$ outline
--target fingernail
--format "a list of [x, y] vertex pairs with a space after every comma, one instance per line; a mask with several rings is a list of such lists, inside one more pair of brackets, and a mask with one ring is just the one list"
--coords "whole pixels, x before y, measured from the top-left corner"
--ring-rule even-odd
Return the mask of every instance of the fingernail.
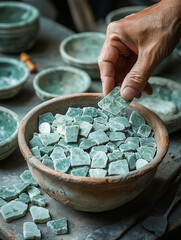
[[121, 94], [124, 99], [127, 100], [132, 100], [137, 94], [138, 93], [137, 90], [134, 89], [130, 87], [125, 87], [122, 92], [122, 94]]

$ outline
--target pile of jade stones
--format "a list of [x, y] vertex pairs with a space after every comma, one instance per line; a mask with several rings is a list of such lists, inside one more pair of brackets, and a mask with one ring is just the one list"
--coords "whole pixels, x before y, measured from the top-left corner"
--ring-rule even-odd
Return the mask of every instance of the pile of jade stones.
[[138, 112], [134, 111], [130, 115], [129, 119], [123, 115], [123, 111], [131, 102], [123, 99], [120, 94], [120, 87], [115, 87], [111, 92], [98, 103], [99, 108], [91, 107], [69, 107], [65, 115], [57, 113], [54, 117], [51, 112], [39, 115], [39, 133], [34, 133], [33, 137], [29, 142], [30, 149], [34, 156], [40, 160], [46, 166], [57, 171], [75, 176], [88, 177], [102, 177], [118, 175], [126, 175], [131, 171], [139, 169], [150, 162], [154, 158], [156, 151], [156, 143], [154, 138], [154, 134], [150, 126], [146, 124], [145, 120]]

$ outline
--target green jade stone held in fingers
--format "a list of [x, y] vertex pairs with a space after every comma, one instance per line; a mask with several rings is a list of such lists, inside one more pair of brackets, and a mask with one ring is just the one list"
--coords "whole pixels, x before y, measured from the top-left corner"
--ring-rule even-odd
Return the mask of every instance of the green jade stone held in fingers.
[[28, 240], [32, 239], [36, 239], [35, 240], [41, 239], [41, 233], [37, 226], [34, 222], [25, 222], [23, 225], [23, 233], [24, 239]]

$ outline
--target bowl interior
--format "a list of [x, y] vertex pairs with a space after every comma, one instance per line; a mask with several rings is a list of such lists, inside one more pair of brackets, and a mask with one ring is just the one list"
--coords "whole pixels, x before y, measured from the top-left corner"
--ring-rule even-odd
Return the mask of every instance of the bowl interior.
[[7, 139], [13, 135], [17, 129], [18, 124], [17, 122], [12, 115], [8, 112], [4, 111], [0, 109], [0, 142], [1, 142]]
[[2, 89], [10, 87], [15, 85], [21, 81], [25, 74], [25, 68], [20, 64], [13, 62], [4, 61], [0, 61], [0, 89]]

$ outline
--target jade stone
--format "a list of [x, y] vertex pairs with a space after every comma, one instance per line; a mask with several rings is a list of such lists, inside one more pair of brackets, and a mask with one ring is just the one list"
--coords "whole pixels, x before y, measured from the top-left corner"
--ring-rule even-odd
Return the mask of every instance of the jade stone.
[[51, 159], [48, 157], [50, 159], [44, 158], [42, 162], [42, 163], [49, 168], [54, 170], [54, 165]]
[[118, 141], [114, 141], [114, 145], [116, 145], [118, 147], [125, 142], [123, 141], [125, 140], [122, 140]]
[[144, 159], [147, 160], [149, 163], [152, 159], [153, 161], [154, 156], [156, 152], [156, 149], [155, 148], [143, 146], [143, 147], [138, 148], [137, 151], [141, 156], [143, 160]]
[[29, 196], [25, 193], [23, 193], [19, 195], [19, 197], [20, 201], [21, 201], [27, 204], [31, 202], [29, 201], [31, 201]]
[[92, 147], [90, 153], [89, 152], [91, 159], [92, 159], [97, 152], [100, 151], [107, 153], [108, 149], [109, 148], [105, 145], [98, 145], [100, 146], [96, 146]]
[[107, 170], [103, 169], [90, 169], [89, 172], [90, 177], [106, 177], [107, 173]]
[[136, 168], [136, 163], [137, 159], [135, 154], [130, 154], [132, 155], [128, 156], [128, 159], [127, 159], [130, 171], [133, 170], [137, 169]]
[[92, 160], [91, 167], [92, 168], [98, 168], [103, 169], [101, 168], [106, 168], [108, 159], [106, 153], [104, 152], [98, 151], [94, 156]]
[[41, 207], [32, 206], [30, 209], [30, 212], [32, 216], [34, 222], [37, 223], [44, 223], [48, 222], [51, 218], [49, 212], [49, 210], [45, 208]]
[[140, 145], [143, 146], [156, 148], [156, 142], [154, 138], [153, 137], [150, 137], [146, 138], [142, 138], [138, 139], [140, 140]]
[[120, 94], [120, 86], [116, 87], [105, 97], [99, 102], [98, 101], [98, 106], [102, 109], [109, 112], [114, 115], [116, 115], [122, 111], [125, 108], [129, 105], [130, 101], [127, 101], [122, 98]]
[[56, 131], [53, 132], [56, 132], [57, 130], [57, 133], [58, 133], [62, 136], [64, 137], [65, 135], [65, 130], [67, 126], [72, 126], [68, 124], [64, 124], [59, 126], [56, 128]]
[[65, 173], [68, 172], [68, 171], [70, 167], [70, 157], [66, 157], [68, 158], [54, 160], [54, 166], [55, 170], [61, 172]]
[[93, 125], [88, 122], [83, 121], [82, 123], [81, 121], [80, 128], [79, 135], [85, 137], [87, 137], [89, 134], [91, 130]]
[[138, 112], [134, 111], [133, 111], [130, 116], [129, 121], [132, 125], [132, 129], [135, 131], [137, 131], [141, 125], [145, 124], [145, 120]]
[[7, 202], [1, 198], [0, 199], [0, 207], [1, 207], [6, 204], [7, 204]]
[[39, 134], [39, 137], [43, 145], [46, 146], [54, 144], [58, 142], [60, 138], [60, 135], [57, 133], [51, 133], [47, 134]]
[[76, 176], [86, 177], [88, 173], [89, 169], [89, 167], [88, 166], [84, 166], [82, 167], [78, 167], [72, 168], [72, 170], [70, 172], [71, 175]]
[[140, 169], [141, 168], [147, 164], [149, 163], [145, 160], [143, 159], [138, 159], [136, 162], [136, 169]]
[[121, 160], [123, 157], [123, 152], [122, 152], [118, 150], [115, 150], [111, 153], [109, 153], [107, 154], [109, 161], [110, 162], [118, 160]]
[[25, 170], [20, 176], [20, 177], [23, 181], [24, 182], [30, 184], [34, 186], [38, 186], [37, 182], [35, 180], [31, 174], [29, 170]]
[[117, 149], [117, 147], [114, 143], [110, 142], [109, 141], [106, 145], [108, 149], [108, 152], [112, 152]]
[[39, 148], [37, 146], [33, 148], [32, 147], [31, 151], [33, 155], [39, 159], [40, 157], [41, 159], [41, 156]]
[[106, 125], [108, 122], [107, 123], [107, 118], [99, 117], [95, 118], [94, 119], [94, 123], [97, 123]]
[[40, 195], [41, 194], [39, 189], [33, 186], [29, 186], [27, 189], [28, 194], [31, 200], [32, 200], [33, 196], [38, 195]]
[[85, 139], [82, 141], [81, 142], [79, 146], [81, 148], [85, 150], [89, 149], [94, 146], [98, 144], [97, 143], [95, 140], [89, 139]]
[[140, 159], [141, 159], [141, 155], [137, 152], [135, 154], [137, 160]]
[[60, 219], [54, 220], [47, 222], [47, 226], [54, 234], [59, 235], [67, 234], [68, 232], [68, 226], [66, 218], [65, 217]]
[[64, 159], [66, 156], [64, 152], [64, 149], [61, 147], [56, 147], [51, 154], [50, 157], [53, 161], [59, 159]]
[[74, 125], [72, 126], [67, 126], [65, 129], [65, 139], [66, 143], [76, 143], [77, 141], [79, 130], [79, 126]]
[[21, 184], [17, 184], [8, 186], [4, 186], [0, 188], [0, 197], [4, 199], [5, 200], [11, 200], [17, 198], [19, 195], [20, 194], [24, 191], [26, 190], [29, 185], [30, 184], [23, 183], [19, 183]]
[[82, 149], [78, 148], [72, 148], [70, 151], [70, 159], [71, 165], [72, 167], [81, 166], [87, 165], [90, 166], [90, 158], [89, 154]]
[[109, 136], [110, 141], [114, 141], [112, 142], [117, 141], [121, 141], [126, 139], [126, 137], [124, 133], [120, 132], [107, 132], [108, 138]]
[[126, 117], [118, 116], [113, 118], [115, 119], [113, 120], [117, 121], [125, 126], [126, 129], [130, 127], [130, 123], [128, 119]]
[[31, 149], [35, 147], [39, 147], [39, 148], [43, 147], [43, 145], [39, 137], [40, 136], [34, 135], [32, 139], [29, 141], [29, 145]]
[[54, 120], [54, 117], [51, 112], [49, 112], [44, 114], [43, 114], [39, 116], [39, 125], [45, 122], [52, 124]]
[[106, 125], [101, 123], [95, 122], [94, 121], [93, 126], [94, 131], [96, 131], [100, 130], [105, 131], [109, 130], [109, 128], [108, 124]]
[[135, 153], [135, 154], [137, 153], [131, 151], [129, 152], [124, 152], [124, 156], [126, 159], [130, 156]]
[[46, 205], [46, 203], [44, 197], [41, 195], [34, 195], [31, 200], [32, 202], [33, 203], [41, 207], [45, 207]]
[[108, 112], [101, 110], [103, 109], [98, 108], [97, 111], [98, 117], [101, 117], [105, 119], [106, 121], [108, 118]]
[[97, 131], [95, 131], [90, 133], [89, 136], [89, 138], [95, 140], [99, 146], [100, 145], [106, 143], [110, 140], [109, 139], [105, 132], [101, 130]]
[[114, 161], [109, 164], [108, 173], [110, 175], [124, 175], [128, 173], [129, 173], [129, 169], [128, 164], [126, 160], [117, 160], [119, 161]]
[[32, 239], [36, 239], [35, 240], [41, 239], [41, 233], [37, 226], [34, 222], [25, 222], [23, 225], [23, 233], [24, 239], [28, 240]]
[[134, 151], [132, 152], [136, 151], [137, 148], [135, 144], [133, 143], [124, 143], [126, 144], [121, 144], [119, 147], [119, 149], [123, 152], [125, 152]]
[[146, 137], [144, 138], [149, 137], [150, 134], [152, 129], [151, 128], [151, 127], [145, 124], [141, 125], [143, 126], [140, 126], [137, 132], [138, 135], [142, 137]]
[[66, 143], [64, 139], [61, 139], [58, 143], [59, 145], [63, 145], [69, 149], [73, 148], [78, 147], [78, 144], [76, 143]]
[[44, 147], [40, 148], [40, 152], [43, 154], [48, 154], [48, 155], [53, 151], [54, 147], [55, 146], [46, 146], [48, 147]]
[[97, 108], [93, 107], [84, 107], [83, 110], [83, 115], [88, 115], [94, 118], [97, 117]]
[[129, 137], [125, 140], [125, 144], [126, 143], [134, 144], [137, 149], [139, 146], [140, 138], [138, 137]]
[[83, 111], [81, 108], [77, 108], [69, 107], [67, 113], [65, 114], [71, 117], [81, 116]]
[[110, 131], [115, 131], [115, 132], [124, 130], [125, 128], [124, 124], [120, 123], [117, 119], [118, 117], [117, 118], [113, 118], [109, 119], [109, 125]]
[[86, 121], [85, 122], [93, 123], [93, 118], [91, 116], [87, 115], [82, 115], [84, 116], [78, 116], [74, 118], [74, 121], [82, 122]]
[[60, 114], [56, 114], [55, 117], [56, 118], [52, 125], [53, 126], [57, 126], [57, 127], [64, 124], [72, 123], [73, 119], [72, 117], [65, 115]]
[[40, 124], [39, 127], [39, 133], [43, 134], [47, 134], [51, 132], [51, 127], [49, 123], [48, 122], [44, 122]]
[[20, 201], [14, 201], [14, 200], [10, 202], [5, 205], [2, 206], [0, 210], [0, 211], [2, 215], [2, 216], [6, 222], [10, 222], [10, 221], [21, 218], [21, 217], [25, 216], [26, 213], [28, 208], [28, 205]]

